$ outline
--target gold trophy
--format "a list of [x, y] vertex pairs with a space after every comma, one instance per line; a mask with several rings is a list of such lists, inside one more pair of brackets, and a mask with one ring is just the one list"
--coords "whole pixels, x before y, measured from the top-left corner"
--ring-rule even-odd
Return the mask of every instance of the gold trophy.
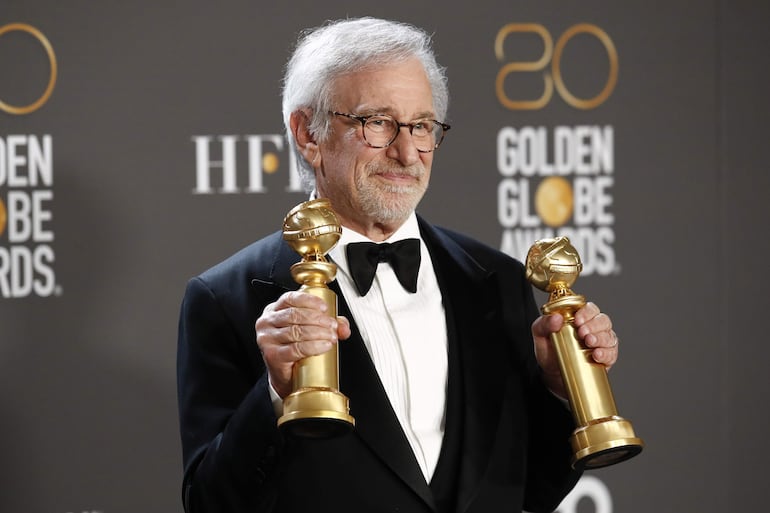
[[[294, 364], [292, 376], [292, 393], [285, 398], [283, 404], [283, 414], [278, 420], [278, 427], [297, 436], [316, 438], [328, 438], [348, 432], [354, 426], [355, 420], [349, 413], [349, 399], [339, 391], [338, 360], [338, 350], [336, 345], [324, 354], [304, 358]], [[336, 244], [342, 232], [341, 226], [327, 199], [316, 199], [296, 205], [286, 216], [283, 225], [283, 238], [303, 259], [291, 267], [292, 276], [301, 286], [300, 290], [322, 298], [328, 307], [328, 315], [337, 316], [337, 295], [325, 285], [334, 279], [337, 269], [336, 265], [326, 260], [325, 256]]]
[[561, 330], [550, 337], [558, 357], [561, 373], [567, 389], [570, 406], [577, 426], [569, 440], [573, 450], [572, 467], [585, 469], [600, 468], [618, 463], [637, 455], [643, 448], [643, 441], [635, 436], [631, 423], [618, 415], [605, 367], [592, 359], [591, 350], [585, 347], [577, 337], [574, 321], [574, 313], [586, 303], [585, 297], [574, 293], [570, 288], [582, 270], [582, 264], [578, 253], [566, 237], [539, 240], [530, 248], [526, 260], [526, 278], [536, 287], [550, 294], [549, 301], [540, 308], [544, 314], [560, 313], [565, 321]]

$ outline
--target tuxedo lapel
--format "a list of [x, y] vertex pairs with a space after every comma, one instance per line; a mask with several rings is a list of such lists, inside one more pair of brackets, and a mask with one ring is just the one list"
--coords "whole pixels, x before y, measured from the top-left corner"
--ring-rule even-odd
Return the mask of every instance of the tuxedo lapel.
[[461, 439], [458, 457], [454, 458], [459, 466], [457, 478], [457, 511], [463, 512], [476, 491], [487, 466], [495, 437], [504, 385], [503, 355], [499, 350], [499, 341], [491, 339], [490, 329], [499, 307], [496, 300], [499, 295], [492, 274], [477, 263], [450, 237], [421, 221], [421, 232], [430, 252], [449, 318], [447, 323], [450, 351], [456, 351], [451, 361], [459, 362], [458, 379], [460, 386], [448, 386], [449, 394], [461, 394], [448, 398], [448, 404], [460, 404], [458, 422], [447, 424], [447, 429], [460, 429], [460, 437], [445, 432], [445, 441]]
[[[450, 237], [432, 228], [420, 219], [421, 233], [430, 253], [445, 305], [450, 356], [450, 378], [455, 379], [448, 387], [447, 407], [454, 408], [446, 425], [444, 443], [456, 444], [460, 447], [443, 447], [434, 478], [446, 479], [445, 483], [457, 484], [457, 511], [464, 511], [474, 495], [487, 466], [495, 439], [504, 387], [504, 357], [499, 350], [499, 340], [492, 340], [491, 327], [499, 309], [496, 299], [499, 295], [492, 274], [477, 263]], [[391, 405], [350, 311], [335, 283], [329, 285], [339, 295], [339, 313], [350, 320], [352, 333], [348, 340], [340, 342], [340, 371], [341, 391], [350, 399], [351, 413], [356, 420], [356, 433], [395, 473], [435, 510], [436, 506], [432, 490], [427, 484]]]
[[355, 433], [373, 452], [419, 496], [435, 510], [432, 494], [416, 460], [410, 445], [393, 410], [375, 367], [349, 309], [341, 294], [337, 283], [333, 282], [330, 286], [339, 296], [338, 314], [350, 319], [352, 336], [339, 343], [340, 373], [340, 391], [350, 399], [351, 413], [356, 422]]

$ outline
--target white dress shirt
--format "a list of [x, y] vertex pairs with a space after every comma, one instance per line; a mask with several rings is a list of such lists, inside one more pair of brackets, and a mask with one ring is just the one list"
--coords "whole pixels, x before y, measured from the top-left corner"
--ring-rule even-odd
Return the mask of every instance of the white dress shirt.
[[421, 237], [414, 212], [405, 224], [386, 241], [393, 242], [407, 238], [418, 238], [421, 242], [421, 260], [416, 293], [410, 293], [401, 286], [390, 264], [380, 262], [372, 287], [364, 297], [360, 297], [350, 275], [345, 248], [351, 242], [371, 241], [362, 235], [344, 228], [340, 241], [328, 255], [338, 266], [337, 281], [375, 366], [394, 411], [410, 444], [427, 482], [430, 482], [437, 463], [443, 439], [446, 404], [447, 378], [447, 341], [446, 322], [442, 299], [429, 253]]

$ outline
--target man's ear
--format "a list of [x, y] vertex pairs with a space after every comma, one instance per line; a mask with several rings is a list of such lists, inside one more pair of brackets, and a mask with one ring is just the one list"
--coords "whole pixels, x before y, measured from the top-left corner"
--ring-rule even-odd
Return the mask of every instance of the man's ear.
[[319, 148], [309, 129], [310, 119], [310, 113], [306, 110], [299, 110], [294, 112], [290, 116], [290, 126], [297, 148], [307, 162], [315, 169], [320, 164], [321, 157]]

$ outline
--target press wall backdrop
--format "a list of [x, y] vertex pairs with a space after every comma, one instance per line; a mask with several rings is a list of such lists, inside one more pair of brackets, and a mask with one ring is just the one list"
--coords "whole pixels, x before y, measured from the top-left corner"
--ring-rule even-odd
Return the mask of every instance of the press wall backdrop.
[[522, 259], [533, 240], [556, 234], [568, 234], [582, 254], [586, 270], [573, 287], [611, 314], [621, 338], [621, 359], [610, 375], [620, 414], [630, 419], [647, 446], [639, 457], [610, 468], [589, 472], [558, 511], [562, 513], [767, 511], [768, 351], [764, 287], [770, 211], [767, 157], [769, 6], [762, 1], [478, 1], [473, 2], [249, 1], [127, 2], [0, 0], [0, 513], [180, 513], [181, 457], [176, 409], [175, 358], [178, 309], [187, 280], [250, 242], [279, 228], [286, 211], [304, 199], [283, 135], [280, 107], [281, 71], [299, 30], [341, 17], [371, 15], [414, 23], [435, 34], [435, 49], [450, 78], [450, 132], [436, 156], [430, 190], [418, 210], [433, 223], [456, 228]]

